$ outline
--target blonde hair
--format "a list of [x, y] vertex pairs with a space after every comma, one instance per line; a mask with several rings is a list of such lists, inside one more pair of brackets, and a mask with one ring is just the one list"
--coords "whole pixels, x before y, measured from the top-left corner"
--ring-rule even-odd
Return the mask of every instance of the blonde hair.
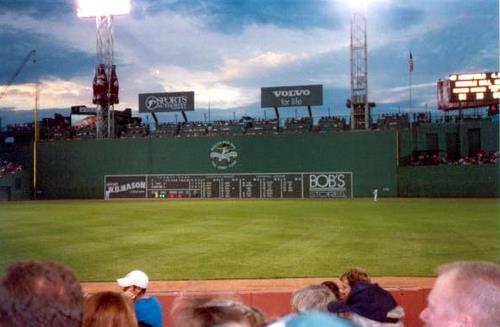
[[101, 292], [91, 295], [86, 299], [85, 303], [82, 327], [138, 327], [138, 326], [132, 302], [120, 294], [115, 292]]

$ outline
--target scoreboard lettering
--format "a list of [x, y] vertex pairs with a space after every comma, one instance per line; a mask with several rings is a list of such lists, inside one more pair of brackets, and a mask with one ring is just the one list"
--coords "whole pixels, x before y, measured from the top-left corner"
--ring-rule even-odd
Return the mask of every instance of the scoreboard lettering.
[[123, 175], [105, 176], [105, 193], [107, 198], [155, 198], [159, 199], [180, 198], [351, 198], [353, 193], [352, 172], [318, 172], [316, 173], [272, 173], [250, 174], [182, 174], [160, 175]]
[[450, 84], [450, 102], [475, 101], [498, 101], [500, 98], [500, 80], [499, 73], [495, 72], [488, 72], [486, 73], [462, 74], [453, 74], [449, 76]]

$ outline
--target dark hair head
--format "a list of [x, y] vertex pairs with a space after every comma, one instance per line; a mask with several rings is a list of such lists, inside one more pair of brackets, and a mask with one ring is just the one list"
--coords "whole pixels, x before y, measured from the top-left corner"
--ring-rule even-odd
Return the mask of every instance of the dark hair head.
[[340, 297], [340, 290], [338, 286], [335, 282], [331, 281], [325, 281], [320, 284], [322, 285], [327, 286], [335, 296], [338, 300]]
[[73, 272], [61, 263], [29, 261], [14, 263], [9, 266], [0, 286], [0, 325], [10, 327], [45, 326], [50, 327], [79, 327], [81, 323], [83, 307], [83, 297], [80, 285]]

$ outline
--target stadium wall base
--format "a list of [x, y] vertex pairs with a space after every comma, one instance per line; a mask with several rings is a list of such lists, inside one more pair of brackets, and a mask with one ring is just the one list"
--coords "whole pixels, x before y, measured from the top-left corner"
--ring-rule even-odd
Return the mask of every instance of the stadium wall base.
[[[294, 290], [307, 285], [320, 283], [326, 280], [332, 280], [339, 282], [334, 278], [286, 278], [282, 279], [256, 280], [223, 280], [191, 281], [151, 282], [147, 294], [156, 296], [162, 304], [164, 311], [164, 326], [172, 326], [172, 319], [170, 312], [172, 305], [176, 298], [181, 297], [216, 295], [239, 298], [247, 304], [257, 307], [262, 310], [268, 319], [273, 319], [292, 312], [291, 297]], [[372, 280], [391, 292], [397, 301], [405, 310], [404, 324], [408, 327], [418, 327], [423, 325], [419, 318], [419, 314], [426, 307], [426, 299], [435, 278], [389, 277], [379, 277]], [[81, 283], [85, 293], [93, 293], [106, 290], [120, 291], [116, 283]]]

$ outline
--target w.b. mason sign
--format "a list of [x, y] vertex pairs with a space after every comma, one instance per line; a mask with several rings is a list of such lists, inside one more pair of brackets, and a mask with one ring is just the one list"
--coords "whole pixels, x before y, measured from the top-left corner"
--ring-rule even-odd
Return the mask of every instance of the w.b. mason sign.
[[321, 106], [323, 103], [323, 89], [322, 85], [305, 85], [303, 86], [292, 86], [270, 87], [265, 87], [261, 88], [261, 108], [276, 107], [306, 106]]
[[190, 91], [191, 92], [181, 92], [159, 93], [153, 93], [139, 94], [139, 113], [158, 112], [187, 111], [194, 111], [194, 92]]

